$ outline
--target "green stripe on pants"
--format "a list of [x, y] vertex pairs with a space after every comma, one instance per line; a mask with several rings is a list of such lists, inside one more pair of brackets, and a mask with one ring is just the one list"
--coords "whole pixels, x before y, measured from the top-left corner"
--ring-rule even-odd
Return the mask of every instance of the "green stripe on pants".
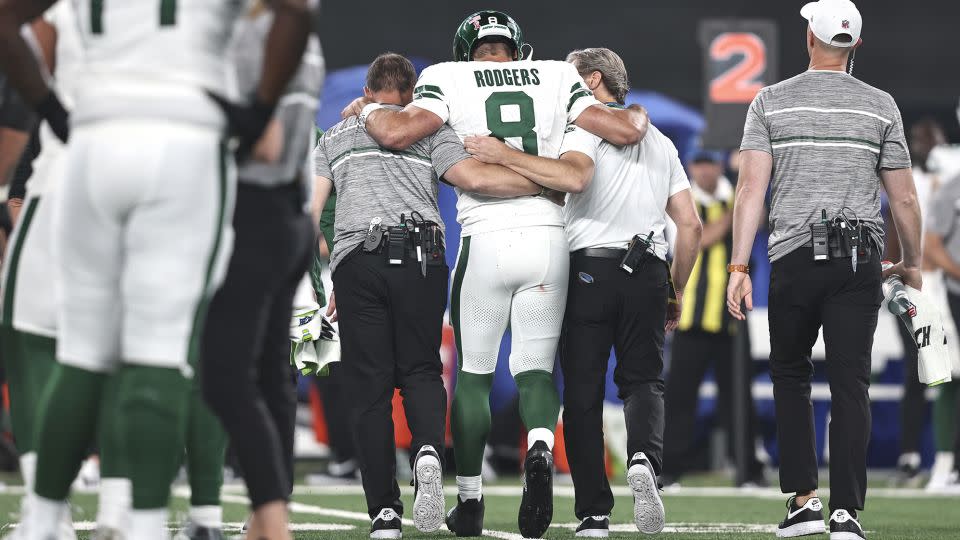
[[454, 330], [457, 353], [458, 368], [462, 368], [463, 360], [463, 356], [461, 350], [462, 346], [460, 326], [460, 296], [464, 277], [469, 258], [470, 243], [471, 237], [463, 237], [459, 255], [453, 280], [451, 295], [451, 310], [450, 319]]
[[2, 317], [2, 324], [12, 327], [17, 275], [23, 245], [26, 240], [30, 226], [40, 202], [40, 197], [30, 199], [17, 227], [10, 257], [5, 261], [8, 266], [6, 270], [6, 281], [4, 285], [4, 291]]
[[228, 150], [225, 142], [221, 142], [219, 150], [219, 191], [217, 224], [219, 225], [215, 233], [213, 244], [208, 260], [200, 300], [197, 305], [194, 317], [187, 356], [190, 366], [196, 366], [199, 358], [200, 341], [204, 323], [211, 298], [214, 292], [210, 290], [210, 282], [221, 244], [223, 230], [226, 225], [224, 221], [227, 189], [227, 169]]

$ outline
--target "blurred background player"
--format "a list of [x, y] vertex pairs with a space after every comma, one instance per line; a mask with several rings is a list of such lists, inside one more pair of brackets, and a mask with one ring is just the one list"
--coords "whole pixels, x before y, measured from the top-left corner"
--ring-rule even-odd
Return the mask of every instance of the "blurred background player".
[[[64, 171], [65, 147], [44, 121], [22, 160], [32, 172], [26, 184], [25, 204], [4, 265], [3, 284], [4, 359], [8, 374], [14, 429], [26, 494], [33, 493], [37, 457], [35, 443], [39, 401], [56, 362], [57, 304], [54, 292], [54, 254], [53, 237], [55, 200]], [[53, 77], [51, 81], [68, 106], [72, 105], [83, 60], [76, 19], [70, 1], [62, 0], [24, 30], [33, 44], [44, 69]], [[20, 523], [26, 524], [31, 514], [30, 498], [28, 494], [22, 501]], [[69, 514], [64, 514], [59, 533], [68, 536], [73, 533]], [[38, 156], [33, 150], [41, 149]]]
[[690, 174], [691, 190], [703, 228], [699, 253], [685, 290], [683, 311], [672, 343], [670, 364], [665, 391], [666, 418], [664, 440], [664, 472], [660, 479], [664, 486], [673, 484], [694, 466], [697, 450], [694, 438], [700, 386], [708, 368], [712, 368], [717, 387], [716, 425], [722, 427], [726, 434], [727, 454], [732, 464], [736, 462], [733, 425], [734, 399], [746, 399], [744, 410], [750, 411], [743, 447], [748, 450], [746, 477], [734, 479], [737, 485], [751, 484], [764, 486], [763, 465], [753, 452], [756, 442], [757, 421], [751, 392], [735, 396], [733, 378], [740, 377], [748, 389], [752, 384], [752, 363], [745, 363], [746, 371], [734, 374], [733, 352], [735, 331], [746, 331], [746, 326], [737, 327], [724, 306], [728, 276], [725, 267], [732, 245], [733, 185], [724, 174], [724, 152], [697, 150], [688, 159], [687, 168]]
[[[101, 403], [105, 404], [104, 452], [123, 465], [133, 491], [128, 533], [135, 538], [165, 538], [169, 487], [182, 451], [193, 342], [191, 328], [203, 323], [202, 309], [220, 276], [215, 263], [229, 252], [229, 245], [220, 241], [232, 200], [229, 167], [222, 142], [225, 115], [206, 92], [224, 92], [223, 56], [235, 7], [220, 2], [188, 7], [178, 14], [175, 3], [127, 2], [120, 8], [81, 2], [77, 13], [83, 17], [85, 66], [83, 79], [77, 84], [76, 137], [68, 151], [67, 190], [55, 205], [63, 220], [55, 226], [54, 238], [68, 264], [57, 264], [57, 281], [64, 294], [57, 365], [40, 406], [36, 493], [26, 535], [37, 538], [55, 537], [71, 481], [95, 432]], [[0, 9], [0, 37], [8, 53], [0, 63], [27, 101], [46, 117], [58, 138], [67, 138], [65, 112], [48, 87], [15, 26], [43, 12], [52, 2], [12, 2]], [[259, 89], [260, 111], [245, 110], [246, 124], [238, 128], [244, 146], [263, 129], [262, 110], [269, 110], [293, 69], [287, 56], [302, 48], [300, 13], [291, 13], [273, 50], [275, 64]], [[173, 223], [186, 227], [190, 234], [175, 239], [154, 233]], [[154, 28], [130, 23], [131, 19], [156, 22]], [[104, 195], [94, 201], [70, 190]], [[148, 136], [153, 143], [146, 148], [134, 142]], [[166, 291], [149, 300], [144, 292]], [[68, 416], [73, 420], [65, 430], [61, 420]], [[178, 160], [164, 159], [167, 152], [177, 154]]]
[[[960, 175], [942, 179], [939, 188], [927, 201], [925, 218], [924, 251], [925, 260], [942, 273], [949, 311], [958, 334], [960, 329], [956, 324], [960, 319], [960, 235], [957, 230], [960, 225]], [[938, 399], [934, 406], [935, 442], [938, 451], [928, 486], [930, 490], [960, 490], [960, 480], [957, 473], [960, 468], [960, 431], [957, 427], [957, 420], [960, 416], [960, 394], [957, 390], [959, 383], [955, 381], [941, 386]], [[921, 423], [915, 417], [912, 422]], [[925, 293], [928, 285], [925, 281]]]
[[[917, 487], [922, 479], [920, 466], [921, 458], [920, 452], [922, 433], [926, 423], [927, 413], [926, 386], [918, 380], [918, 352], [914, 336], [902, 325], [897, 325], [904, 353], [903, 376], [903, 397], [901, 401], [900, 428], [900, 453], [895, 474], [891, 479], [891, 485], [901, 487]], [[925, 231], [932, 200], [944, 181], [938, 173], [930, 168], [929, 157], [934, 148], [946, 144], [946, 138], [942, 127], [933, 118], [923, 118], [912, 125], [908, 132], [908, 142], [912, 164], [912, 170]], [[941, 312], [948, 335], [948, 342], [956, 344], [956, 332], [944, 289], [944, 277], [931, 259], [931, 247], [926, 247], [924, 255], [923, 267], [924, 275], [924, 292], [942, 304]], [[895, 227], [888, 220], [886, 248], [886, 260], [896, 260], [900, 259], [900, 246]], [[938, 418], [935, 406], [934, 421], [935, 438], [939, 447], [942, 418]], [[939, 387], [938, 394], [952, 394], [957, 383], [948, 383]], [[948, 422], [955, 418], [952, 401]], [[960, 354], [957, 347], [951, 347], [951, 354]], [[947, 454], [952, 457], [952, 441], [947, 445], [950, 450]]]
[[[452, 284], [451, 321], [455, 330], [459, 365], [451, 419], [457, 468], [458, 504], [448, 515], [447, 526], [459, 536], [480, 535], [483, 519], [481, 469], [490, 423], [489, 397], [501, 339], [509, 323], [512, 331], [510, 369], [520, 393], [520, 410], [527, 432], [528, 450], [524, 466], [524, 488], [518, 516], [519, 531], [527, 537], [541, 537], [552, 519], [552, 448], [560, 404], [552, 372], [565, 301], [568, 255], [560, 208], [545, 198], [494, 199], [458, 191], [458, 212], [462, 241]], [[647, 116], [638, 111], [613, 111], [601, 106], [584, 86], [574, 68], [564, 62], [526, 60], [524, 36], [515, 21], [503, 12], [483, 11], [466, 17], [454, 35], [454, 61], [435, 65], [422, 71], [412, 104], [401, 111], [385, 111], [360, 98], [347, 111], [365, 117], [367, 130], [382, 146], [400, 150], [434, 132], [447, 121], [462, 139], [471, 135], [493, 135], [530, 154], [557, 158], [565, 124], [574, 122], [619, 144], [631, 144], [641, 139]]]
[[[255, 1], [238, 24], [230, 46], [232, 93], [262, 119], [266, 128], [262, 138], [257, 133], [250, 158], [239, 162], [236, 208], [233, 218], [235, 245], [223, 284], [209, 302], [206, 325], [196, 344], [200, 350], [200, 379], [204, 399], [222, 422], [238, 460], [247, 488], [253, 513], [245, 528], [248, 538], [289, 539], [287, 504], [293, 489], [293, 441], [296, 405], [293, 369], [290, 364], [289, 325], [295, 287], [309, 267], [316, 236], [308, 211], [308, 192], [310, 184], [309, 152], [314, 133], [314, 115], [323, 78], [323, 64], [316, 36], [307, 37], [308, 10], [316, 12], [317, 2], [284, 3]], [[264, 78], [275, 69], [278, 58], [278, 52], [291, 70], [271, 88], [280, 99], [276, 109], [264, 104]], [[299, 45], [275, 50], [279, 39]], [[205, 537], [204, 527], [195, 527], [196, 537]], [[278, 33], [284, 26], [290, 34]]]

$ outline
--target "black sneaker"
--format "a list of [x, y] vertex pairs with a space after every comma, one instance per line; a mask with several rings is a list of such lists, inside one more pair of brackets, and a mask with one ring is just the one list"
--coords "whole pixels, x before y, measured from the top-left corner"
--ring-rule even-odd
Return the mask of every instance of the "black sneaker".
[[596, 538], [607, 538], [609, 535], [609, 516], [602, 515], [600, 516], [589, 516], [583, 519], [576, 530], [575, 537]]
[[783, 521], [779, 524], [776, 535], [780, 538], [786, 538], [825, 533], [825, 528], [821, 501], [816, 497], [812, 497], [801, 507], [796, 504], [796, 496], [791, 496], [787, 503], [787, 514]]
[[553, 458], [552, 453], [543, 441], [536, 441], [528, 452], [524, 462], [523, 493], [518, 515], [518, 525], [520, 533], [526, 538], [539, 538], [543, 536], [552, 521], [553, 513], [553, 495], [552, 491], [553, 479]]
[[413, 508], [415, 526], [419, 531], [426, 532], [438, 531], [443, 523], [445, 514], [445, 505], [442, 482], [442, 471], [439, 456], [433, 446], [426, 445], [419, 450], [414, 462], [414, 482], [415, 498]]
[[461, 500], [458, 495], [457, 501], [457, 505], [448, 512], [446, 519], [446, 524], [449, 530], [459, 537], [472, 537], [481, 536], [483, 525], [485, 507], [483, 499], [473, 499]]
[[630, 461], [627, 476], [628, 483], [633, 492], [634, 504], [634, 522], [640, 532], [646, 534], [657, 534], [663, 530], [665, 522], [665, 509], [660, 497], [657, 479], [651, 464], [643, 452], [636, 452]]
[[398, 539], [402, 537], [401, 523], [401, 519], [398, 513], [391, 508], [384, 508], [379, 513], [372, 521], [369, 538], [374, 539]]
[[173, 538], [175, 540], [224, 540], [224, 536], [221, 529], [217, 528], [205, 527], [200, 526], [189, 520], [185, 527], [178, 532]]
[[830, 518], [830, 540], [865, 540], [866, 536], [856, 518], [856, 514], [842, 509], [838, 509], [833, 512]]

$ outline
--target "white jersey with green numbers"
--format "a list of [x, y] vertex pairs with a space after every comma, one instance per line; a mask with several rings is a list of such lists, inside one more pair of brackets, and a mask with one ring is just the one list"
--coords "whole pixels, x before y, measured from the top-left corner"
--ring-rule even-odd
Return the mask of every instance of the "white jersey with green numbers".
[[[413, 104], [436, 114], [451, 126], [461, 139], [471, 135], [491, 135], [503, 140], [509, 145], [530, 154], [558, 159], [566, 125], [575, 121], [587, 107], [599, 103], [584, 85], [576, 69], [567, 62], [522, 60], [511, 62], [450, 62], [433, 65], [423, 71], [415, 88]], [[469, 193], [458, 190], [458, 221], [462, 226], [463, 236], [505, 229], [533, 226], [562, 226], [564, 222], [560, 207], [540, 197], [496, 198]]]
[[203, 122], [217, 121], [209, 104], [201, 105], [198, 98], [209, 92], [222, 95], [226, 92], [227, 47], [235, 22], [242, 12], [242, 0], [73, 0], [83, 43], [86, 66], [77, 94], [77, 113], [74, 122], [111, 116], [152, 115], [170, 119]]

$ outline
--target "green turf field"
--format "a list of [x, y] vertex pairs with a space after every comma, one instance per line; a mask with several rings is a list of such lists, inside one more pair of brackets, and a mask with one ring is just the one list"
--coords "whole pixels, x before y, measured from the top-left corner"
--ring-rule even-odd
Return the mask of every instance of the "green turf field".
[[[747, 539], [774, 538], [774, 523], [783, 516], [783, 497], [773, 489], [742, 491], [726, 488], [702, 487], [671, 490], [664, 497], [667, 513], [667, 528], [661, 536], [672, 539]], [[917, 490], [891, 490], [875, 489], [868, 502], [868, 511], [861, 513], [861, 520], [871, 539], [960, 539], [960, 498], [930, 497]], [[368, 520], [364, 510], [362, 494], [357, 486], [332, 487], [298, 487], [291, 507], [294, 535], [299, 539], [367, 539]], [[516, 528], [516, 515], [520, 488], [515, 485], [498, 484], [487, 488], [486, 518], [485, 523], [489, 538], [521, 539]], [[556, 486], [554, 523], [545, 537], [550, 539], [573, 538], [574, 519], [572, 487]], [[625, 486], [616, 487], [616, 506], [612, 518], [612, 538], [636, 538], [641, 536], [632, 525], [632, 503]], [[246, 514], [246, 501], [241, 487], [225, 488], [224, 502], [228, 533], [236, 534]], [[95, 518], [95, 496], [79, 495], [74, 498], [74, 516], [81, 538], [88, 537]], [[20, 489], [10, 488], [0, 494], [0, 523], [16, 522]], [[186, 509], [186, 490], [178, 487], [173, 504], [173, 527], [183, 520]], [[429, 534], [420, 533], [406, 521], [403, 533], [406, 538], [453, 537], [448, 531]], [[404, 503], [409, 511], [412, 504], [412, 490], [404, 488]], [[448, 485], [448, 506], [455, 499]]]

